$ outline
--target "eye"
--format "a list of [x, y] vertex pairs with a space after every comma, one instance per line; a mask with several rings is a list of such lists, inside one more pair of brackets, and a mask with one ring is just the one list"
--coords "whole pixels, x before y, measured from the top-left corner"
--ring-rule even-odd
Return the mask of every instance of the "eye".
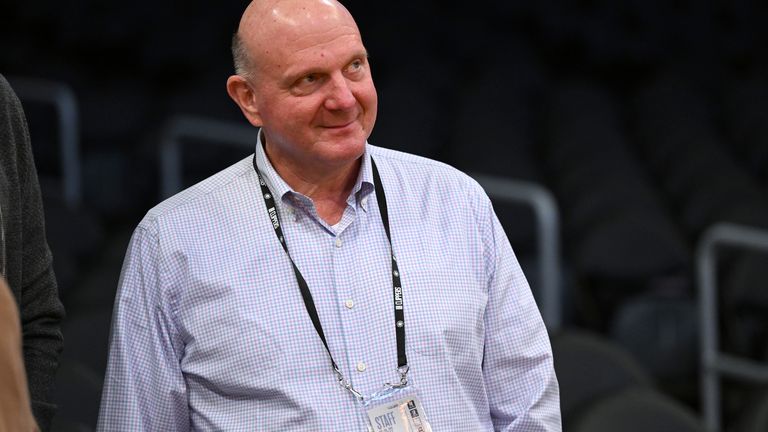
[[348, 72], [353, 73], [355, 73], [363, 69], [364, 64], [362, 60], [358, 59], [353, 61], [352, 61], [347, 68]]
[[318, 86], [322, 79], [321, 75], [317, 73], [309, 73], [306, 75], [302, 76], [292, 83], [291, 88], [291, 92], [297, 95], [301, 95], [308, 94], [314, 91]]

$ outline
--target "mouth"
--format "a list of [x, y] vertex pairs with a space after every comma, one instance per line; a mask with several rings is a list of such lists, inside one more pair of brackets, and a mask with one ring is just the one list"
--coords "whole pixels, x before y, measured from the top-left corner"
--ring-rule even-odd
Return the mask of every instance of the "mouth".
[[333, 130], [339, 130], [352, 126], [355, 122], [355, 120], [351, 120], [351, 121], [343, 123], [338, 124], [324, 125], [323, 128]]

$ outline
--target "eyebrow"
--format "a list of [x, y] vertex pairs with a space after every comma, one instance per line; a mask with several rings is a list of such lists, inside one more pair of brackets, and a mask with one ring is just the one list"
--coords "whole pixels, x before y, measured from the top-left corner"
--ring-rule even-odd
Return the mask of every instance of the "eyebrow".
[[[290, 74], [285, 77], [285, 84], [290, 85], [300, 78], [314, 73], [322, 73], [323, 69], [317, 67], [311, 66], [306, 68]], [[345, 65], [350, 63], [355, 60], [361, 58], [368, 60], [370, 56], [367, 50], [363, 49], [363, 50], [358, 51], [349, 57]]]

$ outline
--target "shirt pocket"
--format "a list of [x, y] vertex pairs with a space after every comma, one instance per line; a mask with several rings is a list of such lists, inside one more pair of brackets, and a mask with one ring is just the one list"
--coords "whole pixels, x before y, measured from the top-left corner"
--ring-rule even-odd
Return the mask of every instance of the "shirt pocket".
[[439, 356], [444, 350], [444, 328], [440, 317], [432, 311], [414, 307], [406, 307], [406, 310], [416, 309], [406, 315], [406, 347], [422, 355], [429, 356]]

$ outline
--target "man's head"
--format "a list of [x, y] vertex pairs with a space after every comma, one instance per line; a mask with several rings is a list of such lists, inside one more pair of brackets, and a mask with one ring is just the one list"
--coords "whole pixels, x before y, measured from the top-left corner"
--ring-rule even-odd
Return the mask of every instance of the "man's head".
[[237, 74], [227, 80], [227, 90], [252, 125], [261, 126], [266, 137], [268, 153], [273, 162], [286, 162], [298, 167], [334, 168], [356, 161], [364, 151], [364, 143], [370, 134], [376, 119], [377, 97], [372, 80], [366, 52], [354, 20], [347, 10], [335, 0], [254, 0], [244, 12], [233, 46]]

